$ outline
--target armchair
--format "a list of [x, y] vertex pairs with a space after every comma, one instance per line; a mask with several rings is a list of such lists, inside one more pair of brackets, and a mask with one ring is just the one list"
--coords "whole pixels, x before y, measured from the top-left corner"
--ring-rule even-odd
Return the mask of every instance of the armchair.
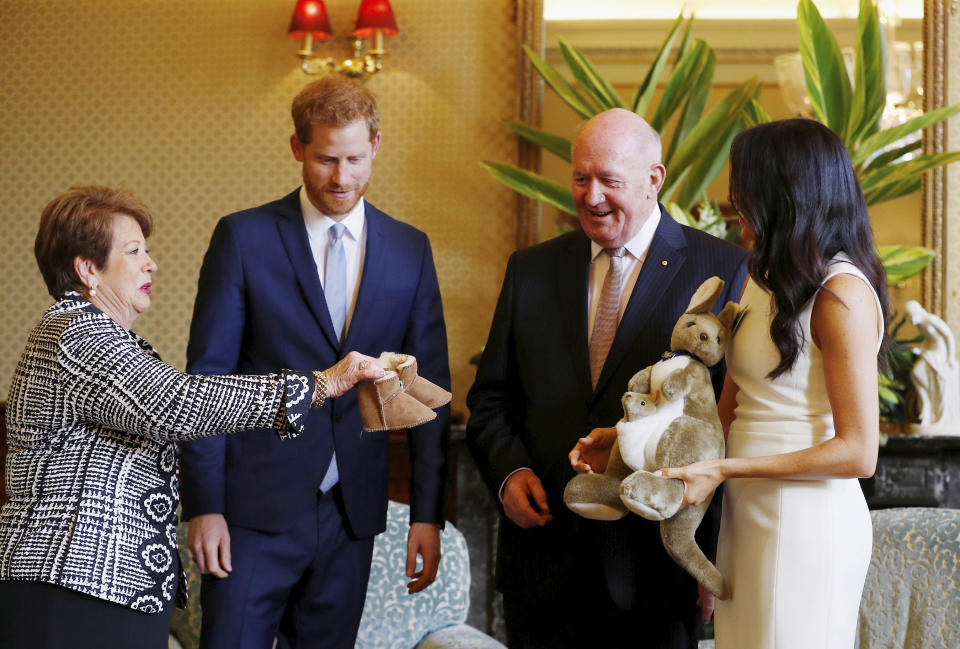
[[[386, 531], [376, 538], [367, 594], [355, 649], [507, 649], [502, 644], [478, 630], [465, 624], [469, 604], [470, 568], [466, 542], [461, 532], [449, 523], [441, 534], [442, 559], [436, 581], [427, 589], [413, 595], [407, 594], [404, 570], [409, 513], [408, 505], [390, 501]], [[199, 637], [200, 621], [199, 574], [194, 564], [184, 562], [190, 584], [190, 598], [187, 610], [175, 610], [171, 635], [184, 649], [196, 649]], [[182, 557], [189, 557], [185, 544], [186, 525], [181, 522], [179, 538]]]
[[871, 511], [874, 530], [874, 547], [860, 608], [857, 644], [860, 649], [898, 648], [907, 649], [955, 649], [960, 646], [960, 509], [912, 507]]
[[376, 539], [368, 591], [355, 649], [496, 649], [506, 649], [501, 643], [465, 623], [469, 606], [470, 565], [466, 542], [462, 533], [449, 523], [441, 534], [442, 558], [436, 581], [425, 590], [410, 596], [406, 590], [407, 579], [403, 573], [406, 552], [409, 509], [407, 505], [390, 501], [386, 531]]

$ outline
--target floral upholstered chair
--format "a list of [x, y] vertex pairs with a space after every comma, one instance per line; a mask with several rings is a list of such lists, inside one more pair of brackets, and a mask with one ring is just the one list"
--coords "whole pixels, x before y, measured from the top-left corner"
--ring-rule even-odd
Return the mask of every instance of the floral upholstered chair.
[[403, 570], [406, 555], [409, 509], [407, 505], [390, 501], [386, 531], [376, 539], [367, 595], [355, 649], [506, 649], [502, 644], [465, 623], [469, 606], [470, 565], [466, 542], [461, 532], [448, 523], [441, 534], [442, 558], [436, 582], [423, 591], [409, 596], [406, 589], [407, 580]]
[[960, 649], [960, 509], [897, 508], [871, 512], [874, 530], [874, 546], [860, 609], [858, 635], [859, 649], [897, 648], [901, 649]]
[[[406, 590], [407, 579], [404, 573], [409, 515], [408, 505], [390, 501], [386, 531], [376, 538], [367, 594], [355, 649], [499, 649], [506, 649], [502, 644], [478, 630], [465, 624], [469, 604], [470, 566], [466, 542], [461, 532], [449, 523], [441, 534], [442, 558], [436, 580], [430, 587], [410, 596]], [[176, 647], [176, 641], [184, 649], [197, 648], [200, 628], [199, 575], [194, 563], [185, 563], [190, 583], [190, 597], [188, 610], [174, 610], [171, 647]], [[185, 544], [186, 524], [180, 523], [181, 557], [189, 557]]]

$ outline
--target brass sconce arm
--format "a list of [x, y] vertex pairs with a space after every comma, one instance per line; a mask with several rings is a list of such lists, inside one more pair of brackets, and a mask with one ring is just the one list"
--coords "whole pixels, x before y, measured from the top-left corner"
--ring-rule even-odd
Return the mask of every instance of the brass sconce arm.
[[357, 37], [353, 37], [353, 55], [349, 58], [339, 61], [335, 58], [330, 56], [323, 57], [313, 50], [313, 41], [312, 34], [308, 33], [304, 35], [303, 48], [296, 53], [302, 58], [301, 68], [304, 73], [311, 75], [338, 73], [361, 80], [365, 80], [382, 69], [382, 60], [386, 53], [383, 47], [383, 39], [382, 30], [377, 29], [374, 34], [372, 47], [364, 53], [363, 43], [364, 39]]
[[[340, 61], [330, 56], [322, 57], [314, 51], [314, 40], [331, 40], [333, 33], [323, 0], [297, 0], [288, 31], [289, 36], [303, 39], [303, 48], [298, 51], [303, 72], [310, 75], [340, 73], [363, 81], [382, 69], [382, 60], [386, 53], [383, 46], [383, 37], [398, 34], [396, 22], [389, 0], [361, 0], [356, 23], [353, 33], [353, 57]], [[370, 39], [371, 47], [364, 52], [364, 39]]]

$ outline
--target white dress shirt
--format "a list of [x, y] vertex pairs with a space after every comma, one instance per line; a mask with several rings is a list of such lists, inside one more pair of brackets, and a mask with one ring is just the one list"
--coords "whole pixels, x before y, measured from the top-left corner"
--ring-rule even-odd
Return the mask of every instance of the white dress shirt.
[[[364, 262], [366, 229], [365, 224], [365, 204], [362, 197], [345, 217], [338, 222], [345, 224], [346, 230], [343, 238], [343, 242], [346, 264], [346, 293], [348, 300], [343, 336], [345, 337], [350, 325], [356, 302]], [[318, 271], [321, 283], [325, 287], [325, 268], [326, 254], [330, 240], [330, 227], [338, 221], [320, 212], [309, 199], [303, 186], [299, 195], [301, 208], [312, 254]]]

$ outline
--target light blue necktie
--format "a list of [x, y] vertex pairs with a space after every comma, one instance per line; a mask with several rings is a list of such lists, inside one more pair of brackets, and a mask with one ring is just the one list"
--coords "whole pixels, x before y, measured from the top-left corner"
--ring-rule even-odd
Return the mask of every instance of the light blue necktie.
[[[342, 223], [336, 223], [329, 228], [330, 238], [326, 255], [324, 291], [328, 308], [334, 328], [339, 340], [343, 338], [347, 307], [346, 292], [346, 260], [343, 242], [343, 238], [346, 228]], [[339, 476], [335, 450], [333, 452], [329, 466], [320, 486], [321, 491], [326, 493], [338, 482]]]
[[329, 228], [329, 242], [326, 255], [324, 291], [328, 308], [334, 328], [339, 340], [342, 340], [346, 316], [347, 303], [346, 296], [346, 260], [343, 242], [343, 238], [346, 228], [342, 223], [336, 223]]

